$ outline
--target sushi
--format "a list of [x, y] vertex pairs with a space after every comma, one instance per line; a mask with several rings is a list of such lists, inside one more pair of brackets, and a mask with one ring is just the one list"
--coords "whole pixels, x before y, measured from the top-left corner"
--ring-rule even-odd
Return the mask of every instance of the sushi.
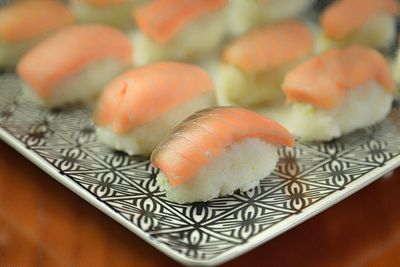
[[129, 39], [124, 34], [117, 30], [107, 26], [95, 25], [68, 26], [46, 39], [24, 55], [17, 66], [17, 72], [22, 80], [28, 92], [32, 92], [35, 97], [44, 105], [50, 107], [59, 106], [71, 102], [91, 100], [97, 94], [101, 91], [105, 84], [133, 63], [132, 62], [132, 47]]
[[[393, 66], [392, 71], [393, 69], [393, 75], [395, 80], [397, 84], [400, 84], [400, 38], [398, 38], [397, 42], [397, 50], [395, 54], [395, 57], [393, 62]], [[398, 95], [397, 95], [399, 98], [399, 91], [400, 91], [397, 87], [398, 90], [397, 91]]]
[[94, 119], [99, 137], [106, 144], [116, 149], [132, 154], [149, 155], [154, 148], [167, 133], [181, 121], [197, 110], [214, 106], [214, 85], [208, 74], [200, 68], [191, 64], [172, 62], [160, 62], [124, 72], [116, 78], [106, 87], [101, 96], [95, 112]]
[[0, 68], [13, 68], [22, 55], [36, 44], [55, 30], [67, 25], [71, 24], [75, 21], [73, 16], [64, 5], [54, 0], [26, 0], [24, 1], [16, 1], [4, 6], [0, 6]]
[[372, 48], [355, 45], [350, 47], [331, 49], [298, 66], [287, 74], [283, 83], [282, 88], [291, 106], [290, 117], [286, 125], [294, 135], [305, 141], [327, 141], [341, 136], [352, 131], [372, 125], [384, 119], [391, 110], [395, 85], [389, 64], [381, 54]]
[[230, 28], [230, 32], [234, 35], [238, 35], [247, 31], [253, 27], [267, 23], [271, 23], [290, 18], [296, 17], [303, 13], [311, 7], [314, 1], [312, 0], [231, 0], [228, 15]]
[[132, 11], [140, 5], [146, 2], [145, 0], [71, 0], [70, 3], [70, 7], [79, 22], [84, 23], [101, 23], [121, 28], [126, 29], [134, 25], [131, 16]]
[[152, 153], [151, 158], [152, 164], [161, 170], [156, 178], [157, 182], [161, 189], [166, 191], [166, 195], [169, 200], [180, 203], [203, 201], [207, 201], [220, 195], [232, 194], [235, 190], [247, 191], [257, 186], [262, 179], [270, 175], [275, 167], [279, 157], [277, 151], [278, 146], [294, 147], [294, 140], [290, 133], [281, 125], [254, 112], [238, 107], [218, 107], [199, 111], [188, 118], [179, 125], [167, 136], [163, 140]]
[[141, 65], [161, 60], [194, 60], [218, 47], [225, 35], [226, 27], [224, 13], [224, 8], [227, 2], [226, 0], [154, 0], [147, 4], [142, 6], [134, 12], [134, 17], [139, 28], [140, 32], [134, 35], [135, 46], [141, 51], [137, 58], [137, 64]]
[[220, 85], [223, 96], [233, 104], [245, 106], [251, 106], [261, 104], [270, 104], [285, 98], [280, 88], [285, 74], [296, 65], [312, 54], [313, 46], [313, 37], [311, 32], [303, 22], [295, 20], [288, 21], [267, 25], [256, 29], [233, 41], [223, 50], [222, 57], [223, 64], [220, 67]]
[[320, 44], [321, 50], [332, 47], [339, 47], [354, 44], [359, 44], [368, 46], [379, 49], [387, 49], [392, 45], [396, 37], [396, 16], [400, 11], [400, 4], [395, 0], [338, 0], [326, 8], [321, 15], [320, 20], [323, 31], [320, 38]]

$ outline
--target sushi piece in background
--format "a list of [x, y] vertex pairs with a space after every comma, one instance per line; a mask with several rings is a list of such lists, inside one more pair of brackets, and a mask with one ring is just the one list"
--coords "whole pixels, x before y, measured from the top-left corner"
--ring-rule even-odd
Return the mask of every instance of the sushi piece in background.
[[323, 31], [319, 40], [322, 51], [327, 48], [344, 46], [354, 44], [360, 44], [379, 49], [387, 49], [394, 43], [396, 36], [396, 17], [400, 11], [400, 5], [397, 0], [338, 0], [326, 8], [321, 14], [320, 19]]
[[267, 23], [275, 22], [286, 19], [296, 17], [310, 9], [314, 1], [312, 0], [231, 0], [228, 15], [230, 28], [230, 32], [235, 35], [240, 34], [252, 28], [252, 27]]
[[197, 66], [183, 63], [171, 62], [160, 62], [136, 69], [127, 71], [116, 78], [106, 87], [101, 96], [96, 109], [94, 119], [99, 137], [107, 144], [118, 150], [122, 150], [130, 154], [136, 154], [149, 155], [154, 148], [171, 129], [184, 119], [196, 111], [214, 105], [214, 86], [212, 80], [206, 72]]
[[71, 102], [91, 100], [99, 93], [108, 82], [125, 69], [132, 64], [132, 47], [129, 38], [119, 31], [111, 27], [99, 25], [77, 25], [64, 28], [40, 43], [24, 55], [17, 66], [17, 72], [19, 75], [28, 91], [33, 93], [42, 104], [49, 107], [59, 106]]
[[146, 0], [72, 0], [69, 5], [71, 9], [74, 14], [79, 22], [84, 23], [101, 23], [121, 28], [126, 29], [133, 26], [134, 24], [131, 17], [132, 11], [140, 5], [146, 2]]
[[242, 108], [228, 107], [217, 107], [198, 111], [179, 125], [162, 141], [152, 153], [151, 158], [153, 165], [159, 168], [160, 172], [156, 179], [162, 190], [166, 190], [166, 197], [175, 202], [181, 203], [201, 201], [207, 201], [220, 195], [230, 194], [237, 190], [246, 191], [255, 187], [259, 184], [260, 180], [270, 175], [273, 170], [279, 158], [277, 151], [278, 146], [294, 147], [294, 140], [289, 132], [278, 123], [256, 113]]
[[74, 17], [63, 4], [55, 0], [26, 0], [22, 1], [16, 1], [4, 6], [0, 6], [0, 68], [13, 68], [23, 54], [55, 30], [74, 22]]
[[296, 20], [290, 20], [260, 27], [231, 42], [223, 51], [222, 56], [223, 63], [220, 67], [220, 86], [223, 97], [234, 104], [246, 106], [261, 104], [270, 104], [285, 98], [281, 90], [281, 84], [286, 73], [296, 65], [312, 54], [313, 46], [313, 37], [311, 32], [303, 22]]
[[137, 58], [137, 64], [141, 65], [160, 60], [193, 60], [217, 48], [225, 36], [226, 30], [225, 16], [224, 7], [228, 4], [226, 0], [154, 0], [147, 4], [142, 6], [134, 12], [134, 17], [140, 30], [134, 37], [135, 45], [141, 52]]
[[356, 45], [341, 49], [337, 48], [329, 50], [298, 66], [286, 75], [282, 88], [287, 97], [287, 101], [292, 104], [290, 118], [286, 125], [294, 135], [305, 141], [327, 141], [341, 136], [352, 131], [372, 125], [384, 119], [391, 110], [395, 85], [389, 64], [379, 52], [371, 48]]
[[[398, 85], [399, 83], [400, 85], [400, 38], [397, 39], [398, 44], [397, 46], [397, 50], [393, 63], [393, 74], [394, 78]], [[400, 97], [399, 94], [400, 91], [398, 87], [397, 90], [397, 96]]]

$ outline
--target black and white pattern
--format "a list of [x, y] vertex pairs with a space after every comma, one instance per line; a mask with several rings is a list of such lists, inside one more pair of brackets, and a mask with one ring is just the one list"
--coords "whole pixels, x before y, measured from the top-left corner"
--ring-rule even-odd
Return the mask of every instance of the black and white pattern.
[[394, 107], [390, 116], [383, 122], [373, 127], [353, 133], [333, 142], [316, 144], [299, 144], [293, 149], [283, 149], [279, 151], [281, 159], [273, 174], [262, 181], [260, 186], [246, 193], [237, 193], [208, 202], [183, 205], [169, 202], [155, 184], [156, 169], [151, 166], [148, 159], [138, 156], [131, 156], [112, 150], [97, 140], [91, 120], [91, 112], [83, 107], [75, 106], [60, 110], [48, 111], [39, 107], [22, 94], [15, 74], [8, 73], [0, 76], [0, 125], [7, 136], [15, 139], [24, 150], [34, 152], [37, 157], [45, 160], [50, 168], [55, 169], [60, 177], [76, 184], [91, 194], [97, 202], [102, 202], [108, 206], [106, 213], [123, 218], [131, 230], [142, 232], [146, 239], [183, 262], [202, 264], [219, 263], [237, 255], [236, 249], [254, 247], [255, 242], [264, 241], [302, 221], [310, 214], [324, 209], [377, 178], [400, 162], [400, 112], [398, 107]]

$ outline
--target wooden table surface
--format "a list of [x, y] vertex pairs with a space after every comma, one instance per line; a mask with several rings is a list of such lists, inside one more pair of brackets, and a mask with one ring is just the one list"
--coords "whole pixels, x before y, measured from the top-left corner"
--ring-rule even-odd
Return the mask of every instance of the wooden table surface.
[[[5, 144], [0, 141], [0, 266], [10, 267], [19, 266], [143, 266], [179, 266], [178, 264], [152, 247], [64, 187]], [[223, 266], [308, 266], [400, 266], [400, 168], [390, 177], [378, 181], [319, 215], [269, 242]]]

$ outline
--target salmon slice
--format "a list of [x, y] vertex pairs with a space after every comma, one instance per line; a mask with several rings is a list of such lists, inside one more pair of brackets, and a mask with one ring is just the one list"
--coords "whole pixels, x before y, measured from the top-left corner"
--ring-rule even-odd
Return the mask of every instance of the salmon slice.
[[225, 0], [153, 0], [152, 2], [137, 9], [134, 13], [134, 17], [138, 25], [144, 33], [154, 40], [159, 43], [166, 43], [187, 24], [202, 16], [206, 15], [212, 12], [220, 9], [224, 7], [227, 1]]
[[371, 80], [377, 81], [387, 92], [395, 92], [395, 85], [390, 68], [390, 66], [383, 56], [374, 49], [355, 45], [350, 47], [342, 49], [332, 49], [298, 66], [287, 74], [282, 85], [282, 89], [285, 93], [289, 102], [305, 102], [321, 108], [329, 109], [334, 108], [340, 104], [346, 95], [347, 90], [353, 89]]
[[152, 121], [172, 109], [194, 98], [214, 89], [213, 82], [207, 73], [199, 67], [189, 64], [173, 62], [162, 62], [127, 71], [116, 78], [107, 86], [100, 98], [95, 116], [95, 120], [98, 125], [111, 125], [114, 132], [121, 134], [125, 133], [147, 122]]
[[23, 1], [16, 1], [4, 7], [0, 7], [0, 40], [3, 40], [7, 42], [18, 42], [30, 39], [42, 34], [73, 23], [74, 19], [72, 15], [64, 5], [57, 1], [53, 0], [27, 0]]
[[48, 96], [57, 85], [65, 78], [76, 73], [89, 64], [101, 60], [110, 59], [114, 59], [118, 61], [123, 65], [130, 65], [132, 62], [132, 48], [129, 40], [122, 32], [110, 27], [98, 25], [81, 25], [79, 26], [71, 26], [61, 30], [45, 40], [24, 55], [24, 56], [18, 64], [17, 71], [21, 78], [29, 84], [32, 88], [36, 90], [38, 95], [44, 97]]
[[241, 37], [235, 40], [223, 50], [222, 57], [223, 61], [237, 66], [243, 70], [250, 72], [256, 72], [268, 70], [296, 59], [311, 53], [313, 46], [313, 40], [312, 33], [302, 21], [292, 20], [271, 25], [267, 25], [256, 29]]
[[115, 5], [119, 5], [125, 2], [125, 0], [75, 0], [73, 1], [78, 2], [85, 3], [100, 7], [105, 7]]
[[247, 138], [258, 138], [274, 145], [294, 146], [294, 140], [290, 133], [282, 126], [276, 122], [256, 113], [242, 108], [228, 107], [219, 107], [202, 110], [197, 112], [184, 121], [169, 134], [158, 146], [153, 152], [151, 156], [152, 163], [162, 171], [168, 178], [169, 183], [174, 187], [184, 183], [196, 175], [200, 170], [204, 166], [214, 158], [219, 156], [224, 151], [230, 149], [231, 145]]
[[323, 28], [327, 36], [333, 39], [338, 40], [344, 38], [360, 28], [367, 22], [370, 16], [382, 12], [392, 14], [399, 14], [400, 10], [400, 4], [395, 0], [341, 0], [334, 3], [323, 11], [320, 20]]

